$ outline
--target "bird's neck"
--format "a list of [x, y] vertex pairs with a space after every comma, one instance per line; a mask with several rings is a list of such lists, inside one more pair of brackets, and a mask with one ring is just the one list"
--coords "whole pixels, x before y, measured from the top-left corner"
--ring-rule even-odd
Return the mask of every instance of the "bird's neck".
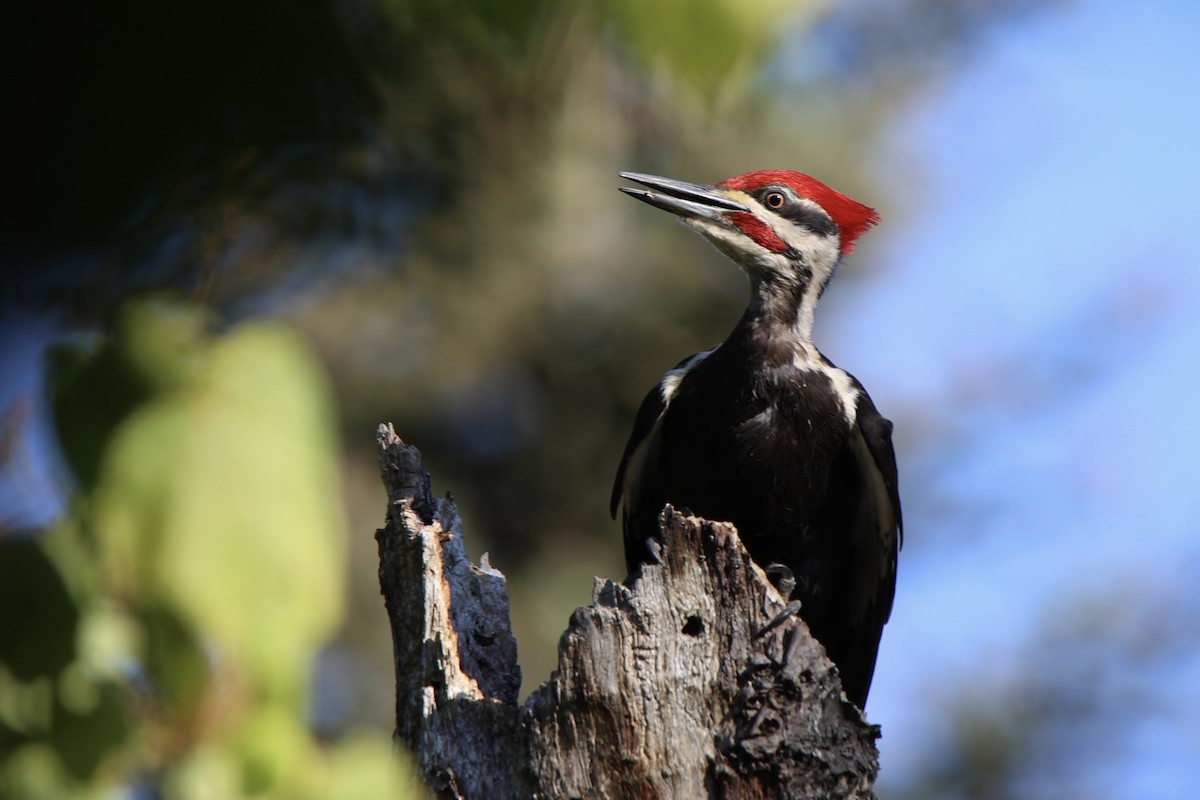
[[822, 289], [809, 282], [791, 283], [755, 281], [752, 286], [751, 300], [735, 330], [735, 336], [744, 339], [748, 346], [763, 353], [768, 361], [793, 362], [798, 355], [810, 356], [817, 354], [812, 338], [815, 309]]

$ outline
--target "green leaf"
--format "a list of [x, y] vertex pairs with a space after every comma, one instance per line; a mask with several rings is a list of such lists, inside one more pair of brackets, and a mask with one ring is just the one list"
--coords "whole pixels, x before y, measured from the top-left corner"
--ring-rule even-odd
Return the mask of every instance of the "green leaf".
[[0, 760], [0, 797], [13, 800], [89, 800], [93, 798], [110, 797], [112, 793], [96, 788], [80, 786], [69, 779], [62, 767], [59, 757], [50, 746], [42, 743], [34, 743], [4, 753], [4, 758]]
[[755, 3], [738, 0], [606, 0], [608, 8], [633, 52], [650, 67], [663, 71], [677, 81], [710, 96], [745, 79], [763, 62], [786, 25], [827, 6], [826, 2], [814, 0], [761, 0]]
[[246, 796], [241, 787], [236, 755], [223, 747], [208, 745], [196, 748], [181, 759], [166, 773], [162, 788], [162, 796], [168, 800], [235, 800]]
[[353, 800], [357, 798], [376, 797], [403, 800], [429, 797], [428, 792], [419, 777], [413, 761], [407, 752], [397, 750], [389, 738], [381, 734], [362, 731], [344, 738], [330, 753], [329, 784], [319, 796], [325, 800]]
[[79, 614], [62, 578], [37, 539], [0, 539], [0, 630], [0, 663], [7, 667], [17, 679], [27, 681], [42, 676], [54, 676], [70, 662], [75, 652], [75, 635]]
[[138, 407], [157, 392], [190, 379], [198, 371], [203, 354], [204, 333], [209, 321], [208, 313], [195, 306], [172, 302], [165, 298], [156, 298], [126, 305], [114, 320], [112, 335], [101, 343], [94, 340], [73, 340], [60, 343], [51, 352], [51, 380], [55, 423], [65, 458], [86, 491], [95, 485], [101, 461], [118, 427]]
[[[121, 688], [107, 681], [95, 682], [85, 675], [71, 676], [78, 683], [85, 684], [74, 688], [75, 696], [70, 706], [61, 702], [55, 708], [55, 715], [50, 740], [68, 775], [80, 782], [91, 778], [101, 764], [124, 744], [129, 734], [129, 723], [125, 713], [125, 706]], [[78, 702], [79, 696], [85, 694], [90, 695], [85, 703]]]
[[191, 718], [197, 706], [203, 703], [208, 689], [212, 687], [210, 664], [197, 630], [187, 625], [178, 613], [160, 608], [146, 608], [142, 614], [142, 661], [146, 672], [154, 678], [154, 687], [157, 695], [175, 715], [175, 720]]
[[312, 738], [294, 710], [277, 703], [266, 702], [259, 705], [246, 721], [236, 738], [236, 750], [242, 762], [243, 782], [248, 794], [259, 794], [291, 782], [301, 785], [308, 783], [314, 766], [318, 763], [320, 755]]
[[[298, 702], [312, 649], [330, 632], [341, 615], [344, 536], [330, 403], [323, 375], [304, 343], [281, 324], [251, 323], [201, 349], [189, 341], [187, 357], [196, 369], [189, 379], [159, 381], [160, 391], [121, 424], [104, 459], [95, 495], [96, 528], [107, 585], [152, 607], [173, 609], [235, 659], [243, 660], [268, 694], [284, 694]], [[171, 359], [161, 355], [138, 362], [171, 370]]]

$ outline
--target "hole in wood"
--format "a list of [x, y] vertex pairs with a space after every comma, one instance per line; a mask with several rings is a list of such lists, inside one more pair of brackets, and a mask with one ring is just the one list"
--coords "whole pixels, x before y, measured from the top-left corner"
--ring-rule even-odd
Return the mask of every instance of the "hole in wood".
[[682, 633], [688, 636], [699, 637], [703, 635], [704, 631], [704, 624], [702, 620], [699, 616], [693, 615], [687, 619], [682, 629]]

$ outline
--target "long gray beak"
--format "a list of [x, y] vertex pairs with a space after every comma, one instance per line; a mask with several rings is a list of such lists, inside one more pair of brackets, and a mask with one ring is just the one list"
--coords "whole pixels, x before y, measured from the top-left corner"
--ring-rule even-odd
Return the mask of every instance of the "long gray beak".
[[621, 172], [619, 176], [659, 191], [636, 188], [620, 187], [620, 191], [656, 207], [681, 216], [720, 220], [728, 212], [749, 212], [748, 208], [727, 198], [710, 187], [652, 175], [628, 172]]

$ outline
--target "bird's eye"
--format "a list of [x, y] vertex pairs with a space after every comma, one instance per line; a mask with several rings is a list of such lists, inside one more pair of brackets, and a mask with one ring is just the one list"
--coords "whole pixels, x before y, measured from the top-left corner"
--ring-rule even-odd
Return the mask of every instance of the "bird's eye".
[[785, 196], [780, 192], [774, 191], [767, 194], [764, 199], [766, 206], [771, 209], [778, 209], [783, 207], [786, 201]]

